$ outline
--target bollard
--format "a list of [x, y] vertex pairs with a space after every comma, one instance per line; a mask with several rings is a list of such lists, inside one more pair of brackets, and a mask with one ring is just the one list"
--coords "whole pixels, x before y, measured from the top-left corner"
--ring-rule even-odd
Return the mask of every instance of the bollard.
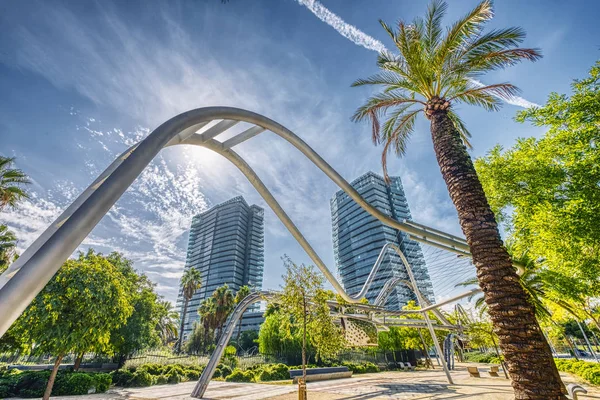
[[307, 400], [306, 384], [302, 377], [301, 377], [299, 378], [298, 379], [298, 399], [301, 400]]

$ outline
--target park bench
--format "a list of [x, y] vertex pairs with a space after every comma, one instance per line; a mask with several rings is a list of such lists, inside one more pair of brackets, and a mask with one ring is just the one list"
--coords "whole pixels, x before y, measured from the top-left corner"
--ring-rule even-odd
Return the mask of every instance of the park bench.
[[[338, 367], [312, 368], [306, 370], [306, 382], [325, 380], [335, 379], [348, 378], [352, 376], [352, 372], [347, 368], [349, 367], [342, 366]], [[294, 383], [298, 383], [298, 378], [302, 378], [302, 369], [289, 370], [290, 377]]]
[[578, 399], [578, 393], [582, 393], [586, 395], [587, 391], [583, 386], [576, 384], [569, 384], [567, 387], [567, 391], [571, 399], [576, 400]]
[[479, 378], [480, 377], [480, 373], [478, 368], [477, 367], [469, 366], [467, 368], [468, 372], [471, 377], [475, 377]]
[[413, 371], [415, 370], [415, 366], [412, 366], [410, 362], [400, 362], [398, 363], [403, 370], [409, 371]]
[[491, 366], [489, 372], [490, 376], [494, 377], [498, 377], [499, 375], [499, 367], [497, 366]]

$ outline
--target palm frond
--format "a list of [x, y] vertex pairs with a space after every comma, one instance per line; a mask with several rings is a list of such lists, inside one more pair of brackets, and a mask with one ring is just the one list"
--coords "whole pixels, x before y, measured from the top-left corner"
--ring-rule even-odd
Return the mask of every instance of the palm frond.
[[473, 55], [466, 58], [462, 67], [466, 74], [470, 76], [475, 76], [492, 70], [501, 69], [514, 65], [524, 60], [531, 61], [536, 61], [542, 57], [541, 50], [534, 48], [512, 48]]
[[386, 142], [383, 149], [381, 158], [383, 175], [386, 182], [390, 182], [387, 166], [387, 154], [393, 149], [396, 155], [401, 156], [405, 154], [407, 142], [413, 132], [417, 114], [422, 111], [422, 109], [418, 109], [407, 112], [407, 108], [390, 117], [384, 126], [384, 133], [386, 138]]
[[425, 27], [426, 31], [425, 38], [425, 44], [430, 53], [433, 57], [436, 47], [437, 48], [441, 40], [443, 30], [441, 24], [444, 16], [447, 10], [447, 4], [440, 0], [435, 0], [429, 5], [425, 21]]
[[448, 55], [465, 44], [469, 38], [480, 33], [483, 27], [483, 24], [493, 17], [492, 3], [488, 0], [484, 0], [460, 20], [453, 24], [446, 36], [440, 45], [435, 58], [436, 64], [440, 67], [447, 65]]
[[448, 111], [448, 116], [452, 121], [460, 136], [463, 142], [468, 149], [473, 149], [472, 145], [470, 142], [471, 134], [466, 127], [466, 126], [460, 117], [453, 110]]

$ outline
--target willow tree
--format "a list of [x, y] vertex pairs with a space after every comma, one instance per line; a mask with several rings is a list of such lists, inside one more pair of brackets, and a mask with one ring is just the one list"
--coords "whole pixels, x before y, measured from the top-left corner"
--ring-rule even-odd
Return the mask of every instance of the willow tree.
[[404, 155], [417, 118], [421, 111], [429, 121], [434, 150], [442, 175], [458, 213], [460, 224], [471, 251], [479, 282], [511, 376], [516, 399], [551, 399], [564, 398], [560, 377], [552, 358], [552, 354], [535, 317], [534, 309], [520, 283], [510, 257], [502, 242], [494, 215], [489, 205], [467, 150], [470, 134], [454, 108], [457, 103], [478, 106], [491, 111], [497, 110], [503, 101], [516, 95], [518, 89], [510, 83], [483, 84], [477, 80], [487, 72], [511, 66], [523, 60], [535, 61], [541, 56], [539, 50], [519, 47], [526, 33], [519, 27], [500, 28], [485, 32], [485, 25], [493, 16], [492, 3], [486, 0], [480, 3], [466, 15], [444, 30], [441, 23], [447, 8], [445, 3], [436, 1], [431, 4], [424, 19], [418, 18], [409, 24], [400, 21], [396, 29], [380, 22], [394, 44], [398, 53], [384, 51], [379, 54], [377, 64], [381, 71], [374, 76], [356, 81], [352, 86], [381, 85], [383, 90], [370, 98], [353, 116], [354, 121], [370, 120], [372, 127], [372, 137], [375, 144], [383, 144], [382, 165], [387, 178], [386, 157], [391, 150], [399, 156]]

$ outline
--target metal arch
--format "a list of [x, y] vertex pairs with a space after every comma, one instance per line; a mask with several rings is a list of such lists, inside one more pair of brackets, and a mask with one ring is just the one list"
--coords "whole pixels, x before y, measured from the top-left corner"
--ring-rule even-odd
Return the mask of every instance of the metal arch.
[[268, 291], [252, 292], [238, 304], [233, 311], [227, 322], [224, 330], [214, 350], [195, 387], [192, 392], [191, 396], [197, 398], [202, 398], [206, 390], [211, 379], [228, 343], [232, 336], [235, 327], [241, 318], [244, 312], [253, 304], [265, 299], [271, 299], [275, 297], [275, 293]]
[[[142, 141], [128, 150], [110, 165], [38, 239], [0, 278], [0, 335], [4, 334], [8, 328], [52, 277], [64, 262], [163, 147], [187, 143], [191, 139], [207, 144], [214, 137], [241, 121], [253, 124], [257, 129], [247, 130], [241, 139], [229, 143], [234, 146], [254, 136], [264, 129], [272, 131], [296, 147], [365, 210], [384, 223], [414, 236], [415, 240], [431, 244], [467, 256], [469, 248], [465, 241], [428, 231], [391, 218], [372, 206], [345, 180], [299, 137], [278, 123], [258, 114], [241, 109], [226, 107], [208, 107], [188, 111], [172, 118], [161, 125]], [[348, 296], [333, 277], [327, 268], [320, 268], [345, 300], [353, 303], [357, 301]], [[196, 131], [213, 120], [223, 120], [197, 136]], [[227, 150], [223, 143], [217, 142], [223, 150]]]

